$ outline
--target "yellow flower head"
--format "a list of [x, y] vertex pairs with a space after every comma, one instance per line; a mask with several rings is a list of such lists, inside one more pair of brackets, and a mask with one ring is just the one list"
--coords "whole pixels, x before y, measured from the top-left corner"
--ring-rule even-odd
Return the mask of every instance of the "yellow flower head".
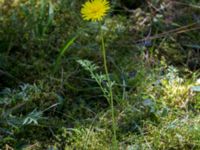
[[101, 21], [106, 14], [110, 8], [109, 2], [106, 0], [91, 0], [89, 1], [88, 1], [84, 4], [83, 5], [81, 11], [82, 16], [84, 20], [100, 21]]

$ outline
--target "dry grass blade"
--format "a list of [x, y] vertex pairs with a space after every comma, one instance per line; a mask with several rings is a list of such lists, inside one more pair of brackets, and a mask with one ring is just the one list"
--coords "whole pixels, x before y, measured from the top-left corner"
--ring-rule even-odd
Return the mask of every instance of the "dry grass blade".
[[200, 27], [198, 23], [193, 23], [179, 28], [173, 29], [169, 31], [166, 31], [162, 33], [154, 35], [155, 36], [149, 36], [151, 37], [141, 39], [135, 42], [138, 43], [148, 40], [152, 40], [155, 39], [160, 38], [171, 35], [172, 34], [179, 34], [191, 31], [198, 30], [200, 29]]

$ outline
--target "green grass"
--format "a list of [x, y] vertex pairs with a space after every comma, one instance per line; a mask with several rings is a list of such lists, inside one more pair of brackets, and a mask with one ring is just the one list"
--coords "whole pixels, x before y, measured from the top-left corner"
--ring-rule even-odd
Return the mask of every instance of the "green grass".
[[[52, 1], [42, 0], [20, 1], [14, 5], [10, 2], [0, 3], [0, 149], [13, 149], [36, 150], [51, 149], [55, 150], [62, 149], [69, 150], [73, 149], [98, 150], [105, 150], [114, 149], [112, 144], [113, 132], [113, 126], [112, 114], [114, 113], [117, 144], [118, 149], [125, 149], [129, 150], [142, 149], [153, 150], [166, 149], [200, 149], [199, 121], [200, 99], [197, 80], [199, 79], [199, 41], [200, 37], [199, 30], [199, 2], [186, 0], [171, 6], [166, 5], [165, 0], [160, 1], [152, 1], [148, 4], [139, 5], [140, 9], [128, 12], [119, 1], [112, 1], [114, 13], [110, 13], [101, 24], [102, 33], [99, 32], [99, 24], [83, 21], [80, 14], [81, 4], [85, 1], [71, 0]], [[106, 57], [101, 52], [102, 36], [104, 37], [104, 47], [106, 51]], [[109, 87], [107, 80], [108, 73], [110, 81], [113, 85]], [[110, 105], [111, 91], [112, 90], [113, 105]], [[89, 69], [84, 64], [89, 62]], [[105, 74], [105, 63], [107, 70]]]

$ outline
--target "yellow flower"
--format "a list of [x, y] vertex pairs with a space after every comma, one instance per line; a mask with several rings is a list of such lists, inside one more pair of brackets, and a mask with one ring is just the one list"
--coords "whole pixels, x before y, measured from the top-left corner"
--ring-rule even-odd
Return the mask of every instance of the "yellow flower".
[[82, 16], [84, 20], [100, 21], [101, 21], [108, 11], [109, 11], [110, 7], [109, 2], [106, 0], [92, 0], [88, 1], [84, 4], [83, 5], [81, 11]]

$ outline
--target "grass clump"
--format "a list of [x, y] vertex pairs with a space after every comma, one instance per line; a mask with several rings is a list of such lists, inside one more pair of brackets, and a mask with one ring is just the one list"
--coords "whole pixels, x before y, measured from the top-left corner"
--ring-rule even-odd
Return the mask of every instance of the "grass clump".
[[[104, 17], [105, 13], [97, 18], [86, 18], [101, 20], [100, 22], [82, 20], [80, 11], [85, 1], [71, 0], [50, 1], [44, 0], [34, 0], [22, 1], [0, 1], [0, 107], [0, 149], [51, 149], [85, 149], [89, 150], [124, 149], [199, 149], [199, 102], [200, 98], [199, 77], [199, 31], [199, 4], [198, 0], [177, 2], [167, 0], [135, 2], [110, 1], [110, 12]], [[99, 2], [102, 0], [94, 0]]]

